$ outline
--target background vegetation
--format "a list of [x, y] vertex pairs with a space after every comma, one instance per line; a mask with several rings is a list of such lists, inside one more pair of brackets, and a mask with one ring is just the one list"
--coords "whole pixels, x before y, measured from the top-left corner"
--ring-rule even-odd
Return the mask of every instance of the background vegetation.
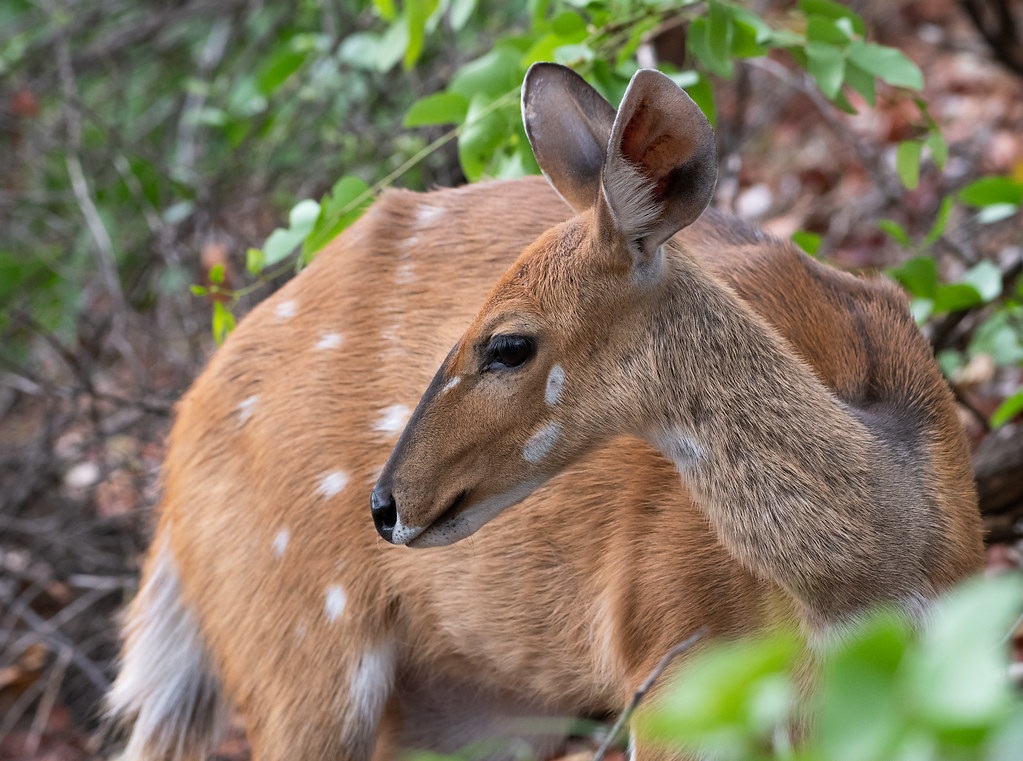
[[[518, 117], [518, 84], [531, 61], [555, 60], [572, 65], [615, 103], [640, 61], [671, 73], [716, 123], [722, 165], [717, 202], [845, 268], [883, 270], [902, 284], [963, 407], [990, 537], [991, 567], [1018, 567], [1023, 546], [1023, 434], [1016, 420], [1023, 406], [1023, 252], [1023, 45], [1009, 0], [928, 0], [839, 4], [823, 0], [738, 3], [655, 0], [301, 0], [287, 3], [250, 0], [4, 0], [0, 16], [0, 756], [82, 758], [100, 746], [87, 735], [115, 653], [113, 612], [134, 589], [138, 557], [145, 543], [172, 405], [235, 319], [301, 267], [386, 185], [422, 188], [536, 171]], [[920, 741], [898, 758], [987, 758], [988, 738], [965, 749]], [[885, 625], [872, 636], [901, 664], [905, 637]]]

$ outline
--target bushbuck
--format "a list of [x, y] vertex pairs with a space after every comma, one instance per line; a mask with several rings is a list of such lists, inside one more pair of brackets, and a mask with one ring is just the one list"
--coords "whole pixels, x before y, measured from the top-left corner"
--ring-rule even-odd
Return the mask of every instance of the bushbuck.
[[[538, 63], [525, 78], [522, 100], [526, 132], [544, 176], [419, 193], [390, 190], [300, 275], [251, 312], [181, 402], [170, 440], [159, 521], [137, 596], [128, 610], [121, 670], [110, 697], [111, 711], [130, 727], [127, 759], [199, 759], [208, 752], [229, 705], [243, 713], [256, 760], [369, 761], [416, 749], [450, 753], [471, 746], [488, 759], [517, 759], [524, 747], [541, 760], [563, 752], [570, 724], [555, 717], [606, 717], [620, 710], [666, 652], [702, 626], [711, 637], [732, 637], [788, 621], [813, 637], [834, 631], [870, 604], [885, 602], [916, 610], [981, 564], [981, 529], [967, 452], [952, 396], [894, 284], [835, 271], [735, 218], [706, 209], [717, 181], [713, 129], [689, 97], [661, 73], [637, 72], [617, 111], [568, 68]], [[639, 761], [671, 755], [639, 738], [630, 752]]]

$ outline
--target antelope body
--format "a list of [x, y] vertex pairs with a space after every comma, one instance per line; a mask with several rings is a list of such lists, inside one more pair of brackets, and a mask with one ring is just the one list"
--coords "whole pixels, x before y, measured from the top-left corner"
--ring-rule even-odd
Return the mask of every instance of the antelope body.
[[[798, 621], [811, 634], [839, 624], [873, 602], [919, 606], [981, 564], [980, 524], [964, 440], [950, 395], [895, 286], [834, 271], [739, 221], [705, 209], [716, 174], [711, 128], [686, 95], [656, 71], [636, 74], [618, 113], [570, 70], [540, 64], [527, 75], [522, 101], [527, 132], [545, 176], [420, 194], [390, 190], [304, 272], [247, 316], [180, 404], [165, 469], [165, 496], [139, 594], [129, 609], [122, 669], [109, 703], [131, 728], [128, 759], [198, 759], [208, 752], [227, 704], [241, 709], [256, 759], [385, 759], [407, 748], [454, 752], [473, 745], [487, 758], [513, 758], [525, 744], [541, 759], [562, 752], [567, 728], [549, 718], [606, 716], [620, 710], [663, 655], [702, 625], [714, 636], [736, 636], [782, 621]], [[665, 754], [640, 742], [633, 752], [642, 761]]]

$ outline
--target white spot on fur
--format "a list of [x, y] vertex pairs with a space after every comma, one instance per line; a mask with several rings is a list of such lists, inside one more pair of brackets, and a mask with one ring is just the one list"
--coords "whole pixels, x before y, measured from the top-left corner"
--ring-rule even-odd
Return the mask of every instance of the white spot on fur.
[[415, 282], [416, 278], [414, 262], [409, 261], [399, 264], [395, 271], [395, 283], [399, 285], [407, 285]]
[[348, 482], [348, 476], [344, 471], [336, 470], [323, 475], [317, 488], [317, 493], [328, 498], [333, 497], [344, 489]]
[[297, 302], [293, 300], [285, 300], [276, 305], [274, 312], [277, 317], [283, 320], [287, 320], [293, 318], [297, 313]]
[[456, 387], [461, 381], [461, 376], [454, 376], [444, 385], [442, 389], [442, 393], [446, 393]]
[[624, 158], [620, 158], [610, 176], [605, 175], [603, 184], [604, 194], [611, 212], [615, 225], [620, 232], [632, 239], [641, 238], [651, 231], [660, 215], [660, 209], [652, 196], [650, 179], [638, 168], [628, 163]]
[[279, 558], [282, 557], [286, 550], [289, 542], [290, 536], [289, 530], [285, 528], [278, 531], [275, 535], [272, 544], [275, 556]]
[[342, 338], [341, 334], [334, 332], [330, 332], [323, 334], [315, 346], [315, 349], [320, 350], [328, 350], [336, 348], [340, 346], [342, 342]]
[[347, 602], [347, 597], [343, 588], [339, 585], [332, 585], [327, 587], [325, 594], [325, 599], [324, 612], [327, 619], [328, 623], [332, 623], [338, 619], [343, 613]]
[[417, 210], [417, 223], [419, 227], [425, 227], [436, 223], [445, 213], [445, 208], [427, 204], [421, 204]]
[[563, 369], [558, 363], [552, 366], [547, 379], [545, 393], [545, 402], [551, 406], [556, 405], [560, 400], [564, 385], [565, 379], [565, 374]]
[[295, 639], [297, 644], [301, 644], [304, 640], [307, 634], [307, 628], [306, 624], [302, 623], [297, 625], [296, 625], [294, 633], [295, 635]]
[[522, 456], [528, 462], [535, 464], [539, 462], [550, 452], [560, 435], [561, 429], [557, 423], [549, 423], [531, 436], [523, 447]]
[[259, 395], [253, 395], [246, 398], [240, 402], [237, 408], [239, 423], [244, 426], [251, 418], [255, 407], [259, 400]]
[[664, 431], [659, 435], [656, 443], [659, 450], [675, 464], [676, 468], [682, 475], [697, 467], [707, 459], [707, 453], [703, 446], [692, 437], [688, 432], [681, 429], [676, 428]]
[[156, 552], [149, 576], [131, 606], [128, 619], [126, 645], [119, 675], [107, 699], [110, 714], [133, 727], [124, 758], [163, 758], [172, 759], [205, 757], [219, 738], [229, 712], [192, 611], [182, 604], [178, 571], [165, 537]]
[[380, 417], [374, 426], [374, 430], [390, 433], [400, 432], [411, 414], [411, 410], [405, 405], [400, 404], [396, 404], [388, 407], [383, 410]]
[[392, 685], [394, 670], [394, 647], [389, 641], [363, 653], [350, 677], [348, 706], [352, 707], [346, 722], [349, 728], [376, 726], [379, 720]]
[[613, 680], [616, 674], [621, 673], [621, 666], [618, 660], [615, 644], [617, 640], [616, 633], [617, 628], [615, 613], [616, 607], [613, 602], [609, 592], [605, 592], [596, 599], [590, 619], [591, 623], [591, 641], [599, 645], [595, 649], [596, 665], [602, 675], [607, 678]]

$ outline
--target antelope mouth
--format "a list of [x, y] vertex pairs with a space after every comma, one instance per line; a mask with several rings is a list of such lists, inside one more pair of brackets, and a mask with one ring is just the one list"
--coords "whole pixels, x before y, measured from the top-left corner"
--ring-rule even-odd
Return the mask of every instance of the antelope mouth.
[[462, 537], [455, 527], [461, 520], [469, 494], [469, 489], [462, 489], [454, 498], [441, 514], [407, 544], [411, 547], [425, 547], [442, 545], [451, 543]]
[[469, 494], [469, 489], [462, 489], [455, 497], [450, 504], [427, 529], [428, 530], [436, 525], [442, 525], [456, 518], [463, 508]]

